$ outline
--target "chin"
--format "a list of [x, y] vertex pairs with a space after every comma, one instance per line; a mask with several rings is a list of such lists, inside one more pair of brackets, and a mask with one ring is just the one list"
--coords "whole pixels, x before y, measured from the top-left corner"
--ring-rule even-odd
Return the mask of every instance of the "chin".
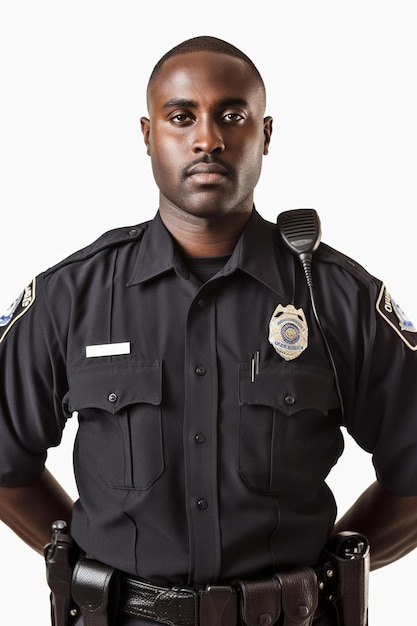
[[[213, 198], [201, 198], [200, 194], [200, 198], [195, 197], [187, 204], [183, 204], [182, 209], [187, 214], [206, 219], [215, 218], [220, 218], [235, 214], [235, 215], [243, 212], [247, 212], [246, 206], [248, 202], [243, 202], [236, 199], [226, 198], [222, 195], [221, 197]], [[250, 210], [252, 207], [252, 203], [250, 203]]]
[[227, 216], [235, 212], [233, 209], [221, 208], [217, 205], [216, 207], [188, 207], [183, 209], [185, 213], [196, 218], [207, 219], [219, 219]]

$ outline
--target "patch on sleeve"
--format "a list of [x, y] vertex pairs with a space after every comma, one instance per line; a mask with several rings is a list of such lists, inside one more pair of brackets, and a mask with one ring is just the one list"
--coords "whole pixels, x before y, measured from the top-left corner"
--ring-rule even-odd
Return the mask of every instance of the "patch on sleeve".
[[10, 306], [0, 317], [0, 344], [4, 338], [16, 321], [22, 317], [32, 305], [35, 300], [36, 294], [36, 279], [33, 279], [31, 283], [27, 286], [14, 302]]
[[376, 307], [378, 312], [400, 337], [410, 350], [417, 351], [417, 330], [412, 323], [406, 316], [402, 310], [391, 297], [386, 289], [385, 285], [383, 285], [377, 301]]

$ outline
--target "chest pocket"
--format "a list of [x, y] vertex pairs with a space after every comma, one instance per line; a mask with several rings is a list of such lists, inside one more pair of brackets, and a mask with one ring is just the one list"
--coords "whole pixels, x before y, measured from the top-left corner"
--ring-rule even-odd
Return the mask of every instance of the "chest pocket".
[[161, 413], [162, 389], [162, 362], [140, 362], [127, 360], [110, 363], [92, 364], [69, 373], [70, 393], [70, 410], [78, 412], [80, 425], [76, 443], [76, 465], [88, 467], [90, 472], [100, 473], [112, 488], [147, 490], [154, 484], [164, 471], [164, 462]]
[[258, 376], [251, 382], [248, 364], [241, 364], [239, 375], [239, 397], [240, 413], [238, 455], [238, 469], [241, 477], [249, 487], [265, 494], [291, 494], [316, 487], [319, 481], [323, 481], [343, 451], [343, 439], [337, 414], [331, 411], [339, 406], [338, 396], [334, 387], [333, 374], [330, 370], [316, 370], [291, 363], [278, 363], [262, 369]]

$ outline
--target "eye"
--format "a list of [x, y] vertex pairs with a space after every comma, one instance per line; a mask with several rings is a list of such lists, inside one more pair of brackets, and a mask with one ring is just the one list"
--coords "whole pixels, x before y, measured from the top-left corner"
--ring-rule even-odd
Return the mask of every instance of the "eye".
[[169, 119], [174, 123], [180, 125], [191, 122], [191, 116], [185, 113], [176, 113], [172, 115], [171, 115]]
[[242, 114], [235, 112], [229, 112], [225, 114], [224, 114], [222, 118], [225, 122], [229, 123], [233, 123], [238, 122], [244, 119], [244, 117]]

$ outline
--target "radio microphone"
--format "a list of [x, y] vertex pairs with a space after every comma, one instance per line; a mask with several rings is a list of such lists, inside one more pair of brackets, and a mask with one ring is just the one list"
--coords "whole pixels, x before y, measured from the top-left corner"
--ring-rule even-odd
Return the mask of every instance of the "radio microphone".
[[277, 220], [277, 225], [280, 236], [283, 242], [290, 251], [299, 258], [303, 268], [309, 290], [312, 308], [316, 321], [324, 342], [330, 363], [334, 374], [336, 387], [339, 398], [342, 415], [344, 415], [344, 405], [340, 387], [336, 365], [316, 308], [313, 286], [312, 269], [312, 256], [319, 246], [321, 239], [321, 225], [319, 217], [315, 209], [296, 209], [285, 211], [279, 214]]
[[314, 209], [296, 209], [286, 211], [280, 214], [277, 219], [278, 228], [282, 239], [285, 245], [289, 248], [291, 252], [299, 257], [305, 273], [308, 286], [312, 288], [313, 280], [312, 282], [311, 264], [313, 252], [318, 248], [321, 240], [321, 226], [319, 217], [317, 213]]

